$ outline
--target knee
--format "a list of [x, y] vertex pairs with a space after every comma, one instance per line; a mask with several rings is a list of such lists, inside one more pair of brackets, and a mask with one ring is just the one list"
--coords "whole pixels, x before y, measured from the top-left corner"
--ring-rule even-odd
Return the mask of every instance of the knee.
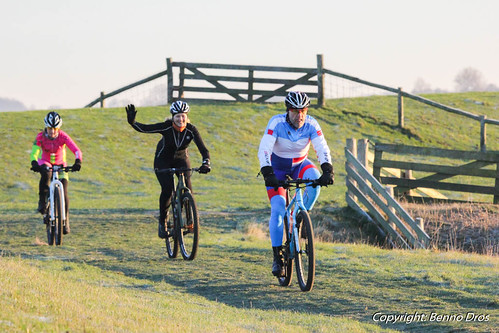
[[283, 197], [279, 196], [275, 196], [270, 199], [271, 206], [271, 214], [275, 213], [278, 214], [283, 214], [285, 210], [285, 200]]
[[320, 177], [320, 173], [318, 169], [314, 167], [310, 167], [312, 168], [309, 168], [304, 172], [303, 177], [305, 179], [317, 179]]

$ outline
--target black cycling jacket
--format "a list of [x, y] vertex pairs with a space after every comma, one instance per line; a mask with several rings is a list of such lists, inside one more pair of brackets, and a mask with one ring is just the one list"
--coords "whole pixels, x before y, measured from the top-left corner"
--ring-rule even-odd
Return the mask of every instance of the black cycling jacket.
[[209, 152], [204, 143], [196, 127], [188, 122], [186, 128], [181, 132], [180, 132], [173, 127], [173, 121], [168, 118], [165, 122], [153, 124], [144, 124], [137, 122], [132, 123], [132, 127], [139, 132], [144, 133], [157, 133], [162, 134], [163, 138], [158, 143], [155, 155], [155, 167], [158, 168], [171, 165], [174, 160], [188, 160], [188, 147], [193, 139], [202, 157], [204, 163], [210, 159]]

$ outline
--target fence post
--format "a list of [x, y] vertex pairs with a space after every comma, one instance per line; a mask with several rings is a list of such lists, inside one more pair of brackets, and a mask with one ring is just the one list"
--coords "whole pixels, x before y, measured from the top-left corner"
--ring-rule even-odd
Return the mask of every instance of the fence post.
[[480, 150], [481, 152], [485, 152], [486, 150], [486, 122], [487, 116], [485, 115], [481, 115], [480, 118]]
[[496, 166], [496, 176], [494, 190], [495, 194], [494, 192], [493, 203], [495, 204], [499, 204], [499, 163], [497, 163]]
[[102, 91], [101, 90], [100, 97], [100, 107], [102, 108], [106, 107], [103, 105], [105, 105], [104, 100], [105, 100], [104, 95], [106, 94]]
[[[401, 172], [400, 177], [406, 179], [413, 179], [412, 174], [412, 170], [410, 169], [408, 169], [404, 171], [401, 170]], [[415, 194], [415, 191], [411, 189], [407, 190], [399, 190], [399, 195], [401, 196], [405, 195], [412, 196]]]
[[381, 181], [381, 167], [377, 166], [376, 167], [376, 162], [382, 159], [383, 150], [377, 149], [377, 143], [375, 143], [375, 151], [373, 165], [373, 175], [380, 183]]
[[254, 70], [252, 69], [250, 69], [248, 75], [248, 102], [252, 102], [253, 100], [253, 92], [254, 74]]
[[347, 149], [351, 152], [353, 156], [357, 158], [357, 140], [354, 138], [349, 138], [351, 139], [347, 139], [346, 142]]
[[360, 162], [367, 170], [371, 171], [369, 165], [368, 152], [369, 154], [368, 147], [368, 139], [360, 139], [359, 141], [358, 139], [357, 150], [357, 158]]
[[173, 77], [172, 62], [172, 58], [167, 58], [167, 74], [168, 78], [167, 83], [167, 97], [168, 103], [172, 103], [173, 101]]
[[325, 106], [324, 93], [324, 83], [323, 62], [323, 55], [318, 53], [317, 58], [317, 77], [318, 97], [318, 105], [319, 107], [323, 107]]
[[184, 66], [180, 66], [179, 81], [179, 85], [178, 98], [181, 99], [184, 97], [184, 80], [185, 68]]
[[402, 88], [400, 86], [398, 89], [398, 120], [399, 124], [398, 125], [400, 129], [404, 128], [404, 109], [402, 92]]
[[[346, 145], [347, 149], [351, 152], [354, 157], [357, 158], [357, 142], [355, 138], [351, 138], [346, 140]], [[347, 189], [347, 191], [346, 196], [349, 197], [356, 202], [357, 202], [357, 197], [354, 195], [352, 194], [351, 196]], [[346, 184], [348, 184], [349, 178], [348, 180], [348, 175], [346, 178]], [[356, 182], [353, 180], [351, 180], [352, 184], [356, 185]]]

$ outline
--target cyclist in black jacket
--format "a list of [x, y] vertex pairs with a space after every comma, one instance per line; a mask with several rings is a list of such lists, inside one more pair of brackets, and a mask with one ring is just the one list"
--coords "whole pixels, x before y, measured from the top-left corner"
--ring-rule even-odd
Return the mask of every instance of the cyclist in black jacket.
[[[194, 141], [202, 156], [203, 161], [199, 171], [201, 173], [207, 173], [211, 171], [210, 162], [210, 155], [196, 127], [190, 123], [187, 114], [190, 109], [189, 105], [185, 102], [181, 101], [177, 101], [171, 104], [170, 111], [173, 117], [167, 119], [163, 122], [154, 124], [143, 124], [135, 121], [136, 113], [135, 105], [131, 104], [125, 108], [128, 122], [136, 131], [144, 133], [158, 133], [163, 136], [157, 145], [154, 161], [154, 166], [157, 178], [161, 186], [161, 194], [159, 200], [159, 213], [158, 236], [165, 239], [167, 235], [165, 223], [168, 219], [168, 210], [171, 203], [173, 188], [173, 175], [168, 173], [158, 172], [158, 170], [169, 168], [190, 168], [190, 162], [187, 149], [191, 141]], [[185, 179], [187, 186], [192, 190], [189, 172], [187, 173]]]

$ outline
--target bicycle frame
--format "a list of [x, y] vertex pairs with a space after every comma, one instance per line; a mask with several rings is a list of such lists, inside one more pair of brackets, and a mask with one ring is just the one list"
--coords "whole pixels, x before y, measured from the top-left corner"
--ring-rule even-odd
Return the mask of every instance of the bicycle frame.
[[[299, 240], [298, 233], [298, 228], [295, 222], [296, 221], [296, 217], [300, 210], [306, 210], [305, 206], [303, 202], [303, 189], [299, 186], [295, 188], [295, 193], [291, 200], [286, 207], [286, 212], [287, 220], [289, 224], [290, 242], [290, 259], [294, 259], [295, 247], [298, 253], [300, 250]], [[289, 190], [287, 190], [287, 198], [289, 201]]]
[[181, 210], [181, 202], [180, 200], [182, 193], [186, 192], [190, 193], [190, 189], [185, 185], [185, 177], [183, 172], [174, 172], [177, 176], [177, 183], [175, 187], [175, 180], [174, 178], [174, 188], [175, 188], [174, 195], [174, 201], [173, 199], [175, 214], [177, 219], [180, 227], [184, 227], [184, 222], [181, 215], [177, 213]]

